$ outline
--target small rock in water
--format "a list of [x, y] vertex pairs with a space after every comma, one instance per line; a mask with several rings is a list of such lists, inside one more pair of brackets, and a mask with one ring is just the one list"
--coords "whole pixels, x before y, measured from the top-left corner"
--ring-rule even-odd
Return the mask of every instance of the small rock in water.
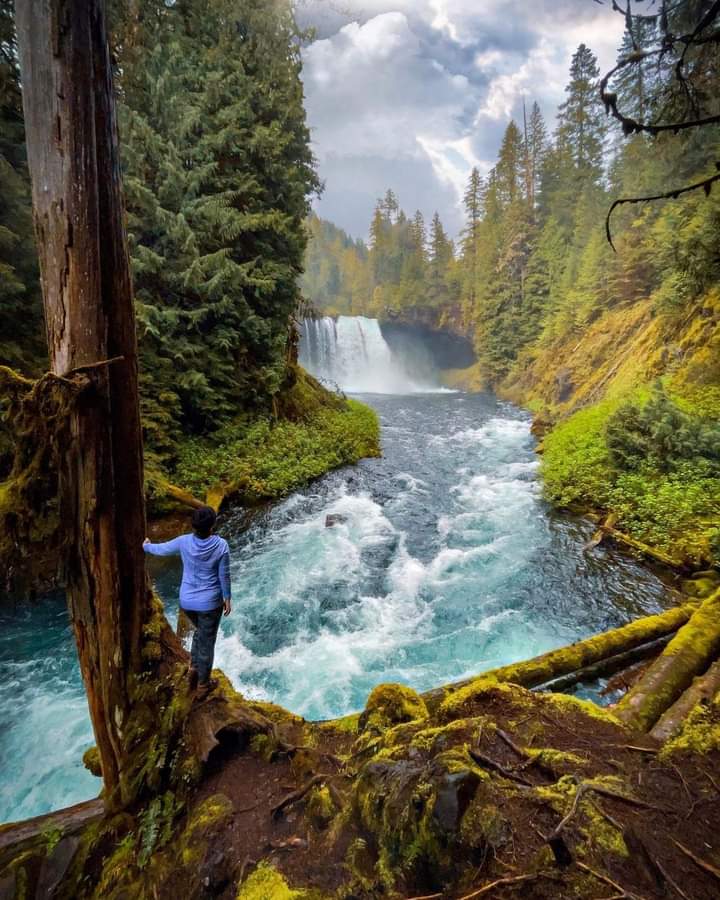
[[339, 514], [331, 514], [327, 515], [325, 525], [328, 528], [330, 528], [340, 524], [345, 524], [347, 521], [347, 517], [343, 515]]

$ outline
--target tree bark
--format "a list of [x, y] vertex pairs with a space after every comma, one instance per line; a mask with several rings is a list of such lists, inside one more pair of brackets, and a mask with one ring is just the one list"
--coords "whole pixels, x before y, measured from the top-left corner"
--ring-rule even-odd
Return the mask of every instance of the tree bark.
[[134, 798], [120, 776], [127, 750], [123, 735], [130, 716], [130, 680], [141, 671], [142, 631], [153, 610], [142, 548], [145, 526], [142, 450], [137, 371], [137, 351], [130, 270], [124, 222], [111, 68], [102, 0], [16, 0], [16, 10], [28, 152], [48, 342], [52, 373], [81, 384], [82, 395], [68, 407], [71, 434], [59, 464], [62, 527], [66, 530], [68, 600], [95, 736], [101, 757], [107, 809], [128, 805]]
[[668, 709], [663, 714], [650, 732], [651, 736], [662, 742], [666, 741], [675, 735], [685, 719], [699, 703], [710, 701], [720, 690], [720, 660], [712, 664], [704, 676], [696, 677], [692, 683], [676, 702]]

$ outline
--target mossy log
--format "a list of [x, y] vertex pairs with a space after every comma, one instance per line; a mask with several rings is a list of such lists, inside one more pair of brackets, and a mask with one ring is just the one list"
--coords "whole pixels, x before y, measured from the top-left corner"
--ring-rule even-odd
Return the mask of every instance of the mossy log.
[[695, 678], [690, 686], [672, 706], [665, 711], [653, 728], [650, 733], [656, 739], [664, 742], [673, 736], [696, 705], [704, 701], [711, 700], [720, 690], [720, 659], [712, 664], [705, 674]]
[[622, 672], [634, 664], [658, 655], [662, 651], [672, 638], [671, 634], [611, 656], [598, 662], [562, 676], [539, 686], [542, 691], [563, 692], [580, 683], [590, 682]]
[[[620, 627], [541, 655], [529, 660], [485, 672], [480, 677], [501, 682], [509, 682], [529, 688], [534, 688], [607, 659], [634, 649], [671, 634], [687, 623], [696, 608], [695, 604], [686, 604], [649, 617], [645, 617]], [[423, 695], [429, 706], [437, 706], [447, 695], [471, 684], [474, 679], [466, 679], [429, 692]]]
[[690, 685], [694, 677], [704, 672], [720, 652], [720, 590], [701, 605], [657, 659], [615, 708], [615, 715], [628, 726], [641, 731], [650, 731], [664, 713], [677, 701]]
[[53, 813], [42, 815], [18, 822], [0, 825], [0, 870], [21, 853], [40, 843], [47, 844], [48, 836], [54, 832], [61, 832], [64, 837], [72, 837], [91, 824], [100, 820], [104, 814], [104, 807], [101, 799], [95, 799], [80, 803]]

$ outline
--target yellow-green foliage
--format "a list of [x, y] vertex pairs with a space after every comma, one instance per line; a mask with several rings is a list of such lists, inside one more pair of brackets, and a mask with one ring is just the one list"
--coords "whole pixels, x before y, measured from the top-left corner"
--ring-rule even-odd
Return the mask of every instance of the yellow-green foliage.
[[274, 418], [243, 417], [224, 427], [209, 438], [188, 441], [181, 449], [179, 463], [172, 478], [199, 496], [220, 483], [224, 496], [239, 495], [246, 504], [280, 497], [334, 468], [353, 463], [364, 457], [379, 455], [379, 424], [376, 414], [368, 407], [355, 400], [343, 400], [324, 390], [304, 374], [295, 386], [293, 395], [285, 400], [283, 406], [286, 417]]
[[428, 717], [428, 711], [424, 701], [415, 691], [406, 686], [398, 684], [383, 684], [376, 687], [370, 694], [365, 709], [360, 718], [360, 730], [372, 733], [380, 732], [394, 725]]
[[565, 694], [533, 692], [513, 683], [500, 681], [491, 676], [483, 676], [448, 694], [439, 706], [437, 713], [439, 719], [446, 722], [466, 716], [484, 702], [490, 702], [498, 696], [520, 707], [529, 707], [539, 714], [544, 705], [551, 714], [555, 711], [561, 714], [574, 713], [584, 714], [607, 724], [619, 725], [617, 719], [609, 712], [593, 703]]
[[317, 890], [295, 889], [291, 888], [283, 876], [270, 864], [262, 862], [240, 887], [237, 894], [237, 900], [323, 900], [323, 894]]
[[[656, 422], [657, 432], [644, 460], [629, 469], [613, 458], [608, 442], [609, 430], [623, 414], [630, 424], [635, 406], [621, 405], [618, 398], [579, 411], [561, 423], [544, 438], [542, 470], [546, 495], [557, 506], [579, 506], [612, 511], [616, 516], [618, 529], [678, 559], [687, 559], [695, 563], [713, 558], [720, 548], [720, 531], [716, 528], [720, 509], [720, 475], [717, 468], [700, 452], [694, 457], [671, 459], [668, 444], [673, 435], [677, 438], [692, 427], [702, 428], [702, 420], [694, 414], [692, 404], [685, 403], [685, 411], [676, 414], [688, 424], [668, 422], [664, 434], [662, 421]], [[680, 410], [673, 397], [668, 395], [665, 403], [668, 410]], [[649, 395], [635, 392], [634, 398], [646, 399]]]
[[443, 385], [449, 388], [477, 393], [489, 390], [489, 385], [483, 368], [479, 363], [464, 369], [449, 369], [441, 371], [441, 378]]
[[97, 746], [92, 746], [85, 751], [82, 758], [83, 764], [91, 773], [97, 777], [101, 777], [102, 775], [100, 755]]

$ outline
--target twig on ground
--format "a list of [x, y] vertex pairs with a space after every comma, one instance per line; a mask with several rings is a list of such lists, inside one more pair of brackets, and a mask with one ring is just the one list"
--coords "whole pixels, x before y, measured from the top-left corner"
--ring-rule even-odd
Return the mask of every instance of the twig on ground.
[[654, 860], [658, 868], [667, 882], [678, 894], [684, 900], [692, 900], [677, 884], [671, 877], [658, 860]]
[[719, 880], [720, 880], [720, 869], [719, 869], [700, 857], [696, 855], [690, 850], [673, 838], [672, 839], [673, 843], [690, 859], [699, 867]]
[[506, 778], [526, 787], [532, 787], [533, 783], [503, 766], [477, 749], [471, 748], [467, 750], [472, 759], [480, 765], [486, 768], [497, 772]]
[[271, 810], [271, 816], [274, 818], [280, 815], [287, 808], [300, 800], [315, 786], [323, 783], [333, 776], [326, 774], [319, 774], [314, 776], [300, 788], [287, 796]]
[[608, 876], [596, 871], [581, 861], [577, 861], [576, 865], [598, 880], [608, 885], [618, 892], [616, 898], [630, 898], [630, 900], [645, 900], [641, 896], [628, 891]]
[[465, 895], [458, 900], [471, 900], [489, 892], [499, 887], [508, 886], [538, 879], [542, 877], [549, 877], [541, 873], [533, 873], [508, 877], [496, 880], [471, 893]]

